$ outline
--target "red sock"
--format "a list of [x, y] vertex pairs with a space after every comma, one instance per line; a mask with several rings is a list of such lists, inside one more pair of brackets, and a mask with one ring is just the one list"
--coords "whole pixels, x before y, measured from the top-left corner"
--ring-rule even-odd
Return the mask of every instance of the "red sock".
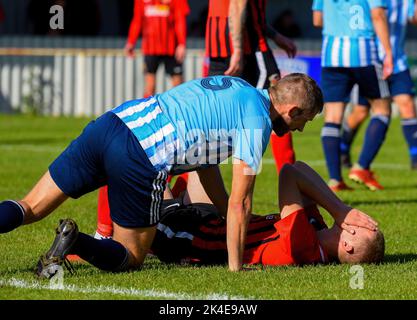
[[108, 190], [107, 185], [99, 189], [98, 199], [97, 216], [97, 230], [102, 236], [109, 237], [113, 236], [113, 228], [108, 200]]
[[285, 163], [293, 164], [295, 161], [295, 153], [293, 148], [291, 131], [282, 137], [277, 136], [275, 133], [271, 133], [271, 143], [272, 151], [275, 161], [278, 174]]
[[186, 190], [188, 179], [188, 173], [184, 173], [178, 176], [174, 186], [171, 191], [174, 198], [180, 197], [179, 196], [180, 194]]

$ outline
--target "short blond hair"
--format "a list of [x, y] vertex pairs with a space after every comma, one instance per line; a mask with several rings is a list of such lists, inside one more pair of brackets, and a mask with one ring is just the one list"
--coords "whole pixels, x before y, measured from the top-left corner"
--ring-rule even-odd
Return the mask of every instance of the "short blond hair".
[[354, 246], [354, 254], [345, 254], [339, 258], [341, 263], [358, 264], [362, 264], [366, 263], [373, 264], [381, 263], [383, 261], [385, 252], [385, 242], [384, 235], [380, 230], [370, 233], [370, 236], [359, 238]]
[[321, 90], [317, 84], [312, 78], [305, 74], [299, 73], [293, 73], [284, 77], [271, 86], [269, 90], [272, 96], [273, 104], [285, 104], [296, 103], [300, 109], [304, 110], [308, 113], [312, 113], [316, 114], [322, 112], [323, 108], [323, 95]]

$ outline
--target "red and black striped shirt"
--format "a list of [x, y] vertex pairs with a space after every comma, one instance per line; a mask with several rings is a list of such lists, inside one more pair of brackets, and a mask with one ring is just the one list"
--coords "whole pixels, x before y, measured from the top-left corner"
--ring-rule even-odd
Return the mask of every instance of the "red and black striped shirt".
[[187, 0], [135, 0], [134, 7], [134, 15], [131, 23], [127, 42], [134, 46], [141, 32], [143, 37], [142, 46], [142, 50], [145, 55], [174, 55], [176, 47], [180, 44], [186, 44], [186, 17], [189, 13], [189, 9]]
[[[208, 16], [206, 27], [206, 55], [212, 58], [226, 57], [230, 57], [233, 51], [228, 22], [229, 8], [230, 0], [210, 0]], [[265, 52], [269, 49], [266, 38], [266, 0], [248, 0], [246, 11], [246, 18], [243, 43], [244, 49], [244, 54], [250, 54], [259, 51]]]

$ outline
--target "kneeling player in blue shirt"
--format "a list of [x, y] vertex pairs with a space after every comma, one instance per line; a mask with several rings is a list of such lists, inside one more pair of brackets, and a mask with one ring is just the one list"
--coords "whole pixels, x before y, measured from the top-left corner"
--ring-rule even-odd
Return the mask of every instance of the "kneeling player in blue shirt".
[[[50, 166], [46, 173], [29, 193], [20, 201], [6, 200], [0, 204], [0, 233], [6, 233], [23, 224], [28, 224], [41, 220], [53, 211], [69, 197], [77, 198], [104, 185], [108, 185], [109, 204], [114, 227], [114, 240], [97, 240], [83, 233], [75, 233], [73, 224], [63, 225], [58, 231], [58, 236], [52, 250], [54, 259], [69, 253], [76, 254], [102, 270], [121, 271], [141, 266], [154, 238], [164, 192], [167, 175], [196, 170], [207, 193], [228, 223], [227, 238], [230, 270], [236, 271], [241, 269], [247, 224], [251, 211], [254, 182], [273, 127], [278, 136], [292, 130], [302, 131], [307, 121], [311, 121], [322, 108], [322, 94], [315, 81], [303, 74], [292, 74], [283, 78], [273, 87], [266, 90], [258, 90], [239, 78], [221, 76], [192, 80], [157, 96], [127, 102], [106, 113], [88, 125], [84, 130]], [[233, 157], [233, 176], [231, 193], [229, 198], [220, 177], [217, 165], [229, 157]], [[339, 224], [367, 225], [368, 220], [357, 214], [340, 214], [337, 220]]]

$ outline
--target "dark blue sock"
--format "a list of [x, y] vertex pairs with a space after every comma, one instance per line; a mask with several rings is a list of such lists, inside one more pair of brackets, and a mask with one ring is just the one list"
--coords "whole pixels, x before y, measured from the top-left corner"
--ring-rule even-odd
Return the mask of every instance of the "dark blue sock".
[[417, 121], [416, 117], [411, 119], [402, 119], [401, 124], [402, 124], [403, 134], [407, 142], [412, 163], [417, 163]]
[[123, 245], [116, 241], [109, 239], [98, 240], [86, 234], [80, 232], [76, 241], [70, 252], [71, 254], [75, 254], [96, 267], [102, 270], [114, 272], [123, 271], [127, 270], [128, 264], [128, 251]]
[[386, 133], [388, 129], [390, 119], [388, 116], [376, 115], [377, 116], [372, 116], [366, 131], [365, 138], [362, 151], [360, 155], [358, 163], [361, 167], [365, 169], [369, 169], [372, 162], [376, 156], [385, 139]]
[[322, 144], [330, 177], [330, 178], [338, 181], [342, 181], [340, 159], [340, 142], [341, 140], [340, 135], [340, 131], [341, 125], [333, 123], [325, 123], [323, 129], [322, 127], [321, 136]]
[[0, 203], [0, 233], [5, 233], [9, 232], [22, 225], [24, 219], [25, 211], [23, 207], [17, 202], [12, 200], [7, 200]]
[[350, 149], [357, 132], [359, 127], [357, 128], [350, 128], [348, 124], [344, 121], [342, 128], [341, 140], [340, 149], [341, 153], [344, 154], [348, 155], [350, 153]]

